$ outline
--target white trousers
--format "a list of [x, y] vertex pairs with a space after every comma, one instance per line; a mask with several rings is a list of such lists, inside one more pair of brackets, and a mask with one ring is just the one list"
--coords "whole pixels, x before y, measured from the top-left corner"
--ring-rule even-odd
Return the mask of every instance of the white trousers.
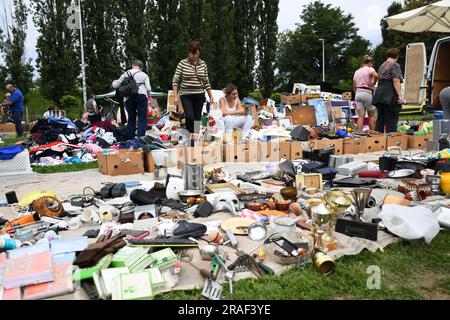
[[225, 126], [226, 131], [226, 135], [232, 135], [235, 128], [244, 130], [243, 131], [243, 138], [247, 138], [249, 136], [251, 129], [253, 125], [253, 119], [251, 115], [247, 115], [249, 116], [227, 116], [223, 118]]

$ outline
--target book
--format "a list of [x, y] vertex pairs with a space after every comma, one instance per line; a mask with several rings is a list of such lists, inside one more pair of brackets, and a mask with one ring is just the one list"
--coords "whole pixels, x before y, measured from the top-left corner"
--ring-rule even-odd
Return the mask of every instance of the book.
[[155, 267], [161, 269], [161, 270], [169, 268], [176, 265], [177, 258], [175, 254], [171, 248], [167, 248], [150, 254], [152, 261], [150, 266]]
[[138, 273], [126, 274], [122, 274], [117, 277], [113, 280], [112, 289], [112, 300], [150, 300], [154, 298], [151, 280], [151, 274], [147, 271], [143, 271]]
[[100, 281], [104, 282], [103, 283], [103, 287], [100, 291], [104, 290], [103, 298], [99, 291], [99, 295], [103, 300], [109, 299], [112, 295], [113, 280], [117, 277], [122, 274], [129, 274], [130, 270], [126, 267], [122, 268], [117, 268], [107, 269], [101, 270], [101, 276]]
[[24, 300], [37, 300], [49, 298], [68, 294], [74, 291], [72, 276], [73, 265], [69, 263], [54, 264], [53, 273], [54, 280], [50, 282], [33, 285], [25, 287], [23, 297]]
[[12, 250], [8, 252], [8, 258], [10, 259], [14, 259], [25, 256], [50, 251], [50, 246], [49, 241], [45, 238], [40, 241], [34, 245], [32, 246], [25, 247]]
[[145, 254], [145, 255], [129, 267], [130, 272], [132, 273], [144, 270], [145, 269], [152, 263], [152, 258], [149, 254]]
[[79, 237], [77, 238], [72, 238], [55, 240], [50, 243], [51, 247], [51, 252], [55, 255], [57, 255], [65, 253], [76, 252], [80, 252], [84, 250], [88, 247], [88, 238], [86, 237]]
[[147, 271], [150, 273], [152, 285], [153, 290], [156, 291], [162, 289], [164, 289], [166, 285], [164, 278], [161, 272], [158, 268], [152, 268]]
[[147, 249], [140, 247], [124, 247], [118, 251], [113, 257], [111, 265], [113, 266], [111, 267], [129, 267], [135, 263], [140, 259], [147, 254], [148, 249]]
[[4, 288], [8, 289], [54, 281], [52, 255], [48, 250], [40, 253], [24, 256], [14, 259], [8, 259], [7, 261], [5, 270], [3, 275], [2, 284]]
[[13, 301], [21, 300], [21, 287], [9, 289], [4, 289], [4, 288], [0, 286], [0, 302], [1, 300], [8, 301]]

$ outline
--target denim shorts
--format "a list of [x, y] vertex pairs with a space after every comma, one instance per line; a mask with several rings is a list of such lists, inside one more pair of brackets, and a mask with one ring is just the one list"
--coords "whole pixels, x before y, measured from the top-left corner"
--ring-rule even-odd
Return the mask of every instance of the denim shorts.
[[355, 98], [357, 109], [360, 110], [364, 109], [368, 111], [372, 111], [376, 110], [376, 107], [372, 104], [373, 99], [373, 95], [371, 92], [367, 91], [358, 91]]

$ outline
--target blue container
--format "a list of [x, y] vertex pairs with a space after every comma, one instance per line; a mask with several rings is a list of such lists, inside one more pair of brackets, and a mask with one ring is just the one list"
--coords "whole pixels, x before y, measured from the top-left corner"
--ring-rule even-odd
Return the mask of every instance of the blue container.
[[434, 112], [435, 120], [443, 120], [443, 111], [436, 111]]

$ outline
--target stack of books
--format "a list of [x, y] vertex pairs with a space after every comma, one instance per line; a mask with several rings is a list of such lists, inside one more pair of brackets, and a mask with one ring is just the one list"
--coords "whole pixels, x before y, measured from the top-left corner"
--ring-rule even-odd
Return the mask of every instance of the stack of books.
[[111, 265], [112, 267], [117, 268], [128, 267], [128, 268], [132, 267], [137, 268], [136, 263], [138, 263], [144, 258], [148, 255], [148, 249], [140, 247], [124, 247], [117, 252], [113, 257]]
[[54, 281], [54, 274], [52, 256], [49, 250], [40, 253], [22, 256], [14, 259], [9, 259], [7, 260], [1, 284], [5, 289], [11, 289], [31, 285]]
[[150, 254], [151, 258], [151, 267], [153, 268], [157, 268], [161, 270], [167, 269], [171, 267], [175, 266], [177, 259], [176, 255], [171, 248], [167, 248]]
[[62, 263], [54, 265], [54, 281], [25, 287], [23, 297], [24, 300], [36, 300], [49, 298], [68, 294], [74, 291], [73, 281], [72, 279], [73, 265], [68, 263]]
[[113, 280], [112, 289], [112, 300], [152, 300], [154, 297], [154, 293], [152, 284], [151, 279], [151, 274], [147, 270], [136, 273], [128, 274], [121, 274]]

